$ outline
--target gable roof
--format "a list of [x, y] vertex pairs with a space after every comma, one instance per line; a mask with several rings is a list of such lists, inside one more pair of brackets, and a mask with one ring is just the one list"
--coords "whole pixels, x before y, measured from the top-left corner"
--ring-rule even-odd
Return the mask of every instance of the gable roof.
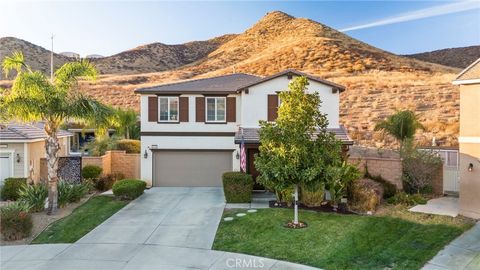
[[[480, 57], [477, 60], [470, 65], [459, 74], [454, 81], [454, 84], [463, 84], [476, 83], [480, 83]], [[474, 80], [479, 80], [479, 81], [472, 81]]]
[[311, 80], [327, 85], [339, 90], [341, 92], [345, 90], [344, 86], [325, 80], [319, 77], [310, 75], [293, 69], [288, 69], [281, 72], [263, 78], [258, 76], [242, 73], [237, 73], [213, 77], [190, 80], [158, 85], [156, 86], [136, 89], [134, 93], [145, 94], [185, 94], [189, 93], [194, 94], [224, 94], [237, 93], [255, 85], [283, 76], [293, 75], [296, 76], [304, 76]]
[[[14, 123], [10, 123], [8, 124], [0, 124], [0, 141], [6, 140], [21, 141], [26, 141], [38, 139], [42, 139], [47, 138], [43, 128], [43, 123], [26, 124]], [[57, 134], [58, 138], [59, 137], [73, 136], [71, 133], [63, 130], [60, 130]]]
[[316, 81], [316, 82], [330, 86], [337, 89], [341, 92], [345, 91], [345, 87], [343, 86], [327, 80], [322, 79], [322, 78], [305, 73], [292, 69], [288, 69], [281, 72], [265, 77], [262, 79], [243, 86], [237, 90], [241, 91], [258, 84], [286, 75], [299, 76], [303, 76], [307, 78], [312, 81]]
[[213, 77], [183, 81], [144, 88], [136, 89], [134, 93], [163, 93], [167, 94], [172, 93], [178, 94], [179, 93], [210, 93], [214, 94], [223, 93], [235, 93], [237, 89], [247, 84], [252, 83], [261, 79], [261, 77], [242, 73], [231, 74]]

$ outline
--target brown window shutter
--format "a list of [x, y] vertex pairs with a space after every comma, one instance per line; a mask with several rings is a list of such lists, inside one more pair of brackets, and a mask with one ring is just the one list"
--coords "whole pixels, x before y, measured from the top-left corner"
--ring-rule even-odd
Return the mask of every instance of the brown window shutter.
[[267, 120], [270, 121], [275, 121], [277, 117], [278, 103], [278, 95], [268, 95], [268, 105]]
[[196, 97], [196, 122], [205, 122], [205, 98], [203, 97]]
[[182, 122], [188, 122], [189, 120], [189, 98], [187, 97], [179, 97], [179, 121]]
[[227, 97], [226, 100], [226, 118], [227, 122], [236, 122], [236, 97]]
[[154, 96], [156, 97], [148, 97], [148, 121], [151, 122], [158, 122], [158, 97]]

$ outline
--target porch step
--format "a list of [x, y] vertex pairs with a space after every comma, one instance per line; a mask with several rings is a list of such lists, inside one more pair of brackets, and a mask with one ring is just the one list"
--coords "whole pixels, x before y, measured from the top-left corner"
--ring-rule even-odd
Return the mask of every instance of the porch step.
[[276, 198], [275, 194], [271, 192], [253, 192], [252, 197], [252, 203], [263, 203], [267, 202], [267, 203], [272, 200], [275, 200]]

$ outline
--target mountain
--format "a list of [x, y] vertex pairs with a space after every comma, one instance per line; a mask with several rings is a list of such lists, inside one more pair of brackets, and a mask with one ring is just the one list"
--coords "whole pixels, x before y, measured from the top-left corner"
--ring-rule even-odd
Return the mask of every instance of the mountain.
[[[416, 111], [427, 130], [416, 137], [422, 144], [429, 144], [434, 136], [438, 142], [448, 145], [456, 145], [458, 133], [459, 100], [458, 87], [450, 83], [460, 69], [422, 61], [390, 53], [355, 39], [323, 24], [304, 18], [296, 18], [282, 12], [275, 11], [267, 14], [251, 27], [242, 33], [234, 35], [227, 35], [205, 41], [200, 41], [177, 45], [168, 45], [156, 43], [143, 46], [108, 57], [93, 60], [103, 75], [95, 82], [84, 82], [83, 86], [90, 94], [111, 105], [139, 109], [139, 97], [132, 92], [136, 88], [180, 80], [213, 76], [237, 72], [241, 72], [265, 76], [290, 68], [313, 74], [346, 86], [347, 90], [342, 93], [340, 106], [341, 120], [348, 130], [351, 137], [359, 144], [381, 147], [395, 145], [395, 141], [391, 138], [373, 130], [375, 123], [398, 109], [408, 108]], [[4, 82], [3, 86], [8, 86], [8, 82]]]
[[479, 58], [480, 58], [480, 45], [475, 46], [453, 48], [450, 48], [421, 53], [406, 55], [408, 57], [414, 58], [420, 60], [428, 62], [435, 63], [447, 66], [460, 68], [464, 69]]

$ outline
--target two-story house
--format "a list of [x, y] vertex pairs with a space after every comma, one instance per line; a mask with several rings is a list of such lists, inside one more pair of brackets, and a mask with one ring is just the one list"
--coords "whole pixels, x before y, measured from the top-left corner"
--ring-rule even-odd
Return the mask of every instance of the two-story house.
[[135, 92], [141, 95], [141, 143], [142, 147], [141, 178], [154, 186], [222, 186], [221, 176], [225, 171], [240, 171], [240, 143], [243, 136], [247, 151], [247, 172], [255, 176], [257, 175], [254, 165], [254, 156], [258, 151], [259, 140], [258, 133], [260, 120], [275, 121], [279, 103], [278, 92], [286, 90], [291, 79], [296, 76], [306, 76], [309, 80], [308, 92], [318, 92], [323, 103], [320, 110], [327, 115], [330, 130], [346, 145], [352, 144], [345, 130], [339, 123], [339, 96], [344, 87], [329, 81], [293, 70], [287, 70], [265, 78], [239, 73], [209, 78], [185, 81], [139, 89]]

